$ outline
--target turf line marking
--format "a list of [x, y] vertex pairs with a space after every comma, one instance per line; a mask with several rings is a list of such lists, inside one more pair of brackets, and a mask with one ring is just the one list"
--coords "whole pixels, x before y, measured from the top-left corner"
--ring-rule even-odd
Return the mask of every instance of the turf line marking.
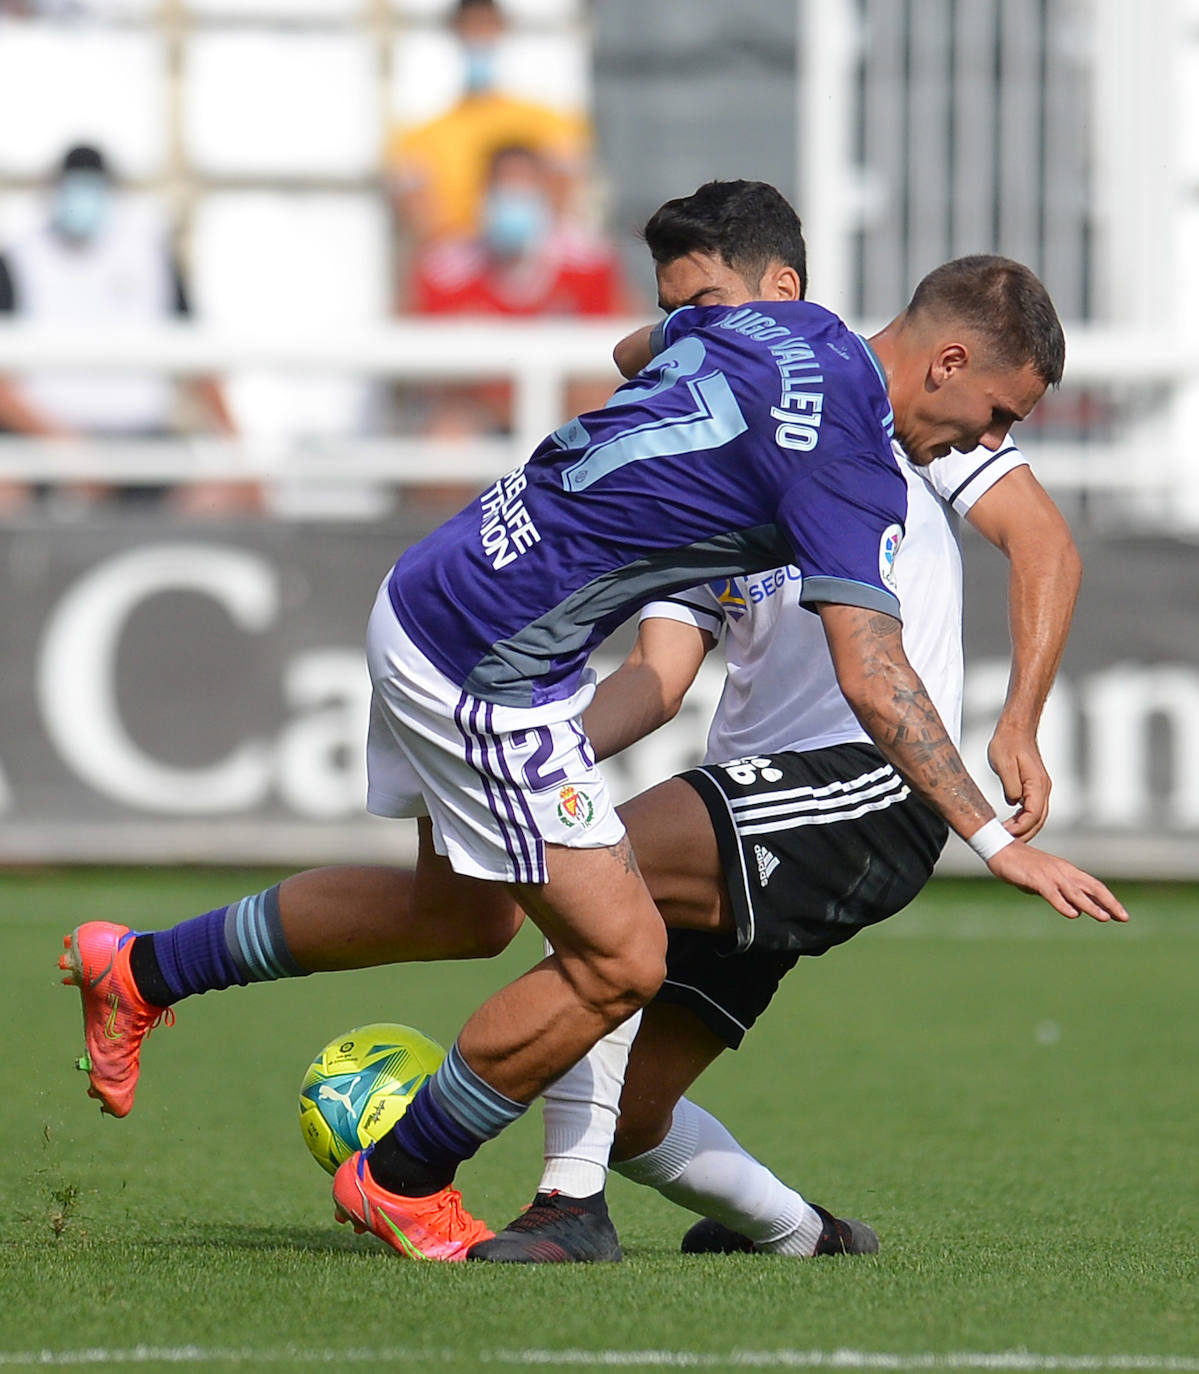
[[475, 1351], [419, 1349], [316, 1349], [300, 1347], [249, 1348], [157, 1347], [139, 1345], [128, 1349], [88, 1348], [71, 1351], [0, 1351], [0, 1367], [58, 1367], [159, 1363], [196, 1364], [253, 1364], [289, 1362], [324, 1364], [409, 1362], [442, 1364], [465, 1358], [500, 1366], [588, 1367], [595, 1368], [781, 1368], [896, 1371], [966, 1369], [1016, 1371], [1147, 1371], [1153, 1374], [1199, 1374], [1199, 1356], [1113, 1354], [1109, 1355], [1039, 1354], [1023, 1350], [993, 1352], [901, 1353], [845, 1349], [706, 1352], [665, 1350], [501, 1349]]

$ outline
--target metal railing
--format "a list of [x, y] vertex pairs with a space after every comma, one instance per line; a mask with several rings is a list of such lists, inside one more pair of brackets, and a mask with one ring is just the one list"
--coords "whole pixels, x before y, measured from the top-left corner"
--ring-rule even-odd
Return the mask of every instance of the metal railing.
[[[484, 482], [523, 460], [564, 417], [566, 382], [578, 378], [620, 381], [611, 360], [612, 344], [638, 320], [580, 323], [479, 321], [400, 322], [330, 337], [269, 331], [228, 333], [179, 323], [134, 331], [69, 330], [0, 324], [0, 374], [67, 368], [97, 372], [147, 369], [179, 376], [264, 372], [292, 375], [300, 386], [306, 376], [338, 374], [416, 384], [502, 377], [512, 382], [514, 399], [512, 436], [455, 439], [355, 434], [288, 439], [246, 431], [243, 438], [40, 440], [0, 437], [0, 479], [53, 483], [83, 479], [172, 484], [199, 480], [429, 482]], [[1199, 369], [1199, 352], [1162, 335], [1132, 336], [1079, 326], [1069, 331], [1067, 372], [1061, 396], [1082, 392], [1105, 396], [1110, 420], [1102, 432], [1043, 438], [1030, 429], [1018, 434], [1047, 487], [1064, 494], [1138, 492], [1170, 527], [1190, 532], [1199, 524]]]

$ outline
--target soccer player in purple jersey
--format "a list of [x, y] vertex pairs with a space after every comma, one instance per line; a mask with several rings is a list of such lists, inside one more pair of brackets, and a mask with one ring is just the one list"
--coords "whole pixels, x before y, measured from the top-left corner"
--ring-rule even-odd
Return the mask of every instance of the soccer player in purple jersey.
[[[1028, 271], [1000, 258], [954, 263], [927, 278], [905, 312], [867, 346], [824, 310], [800, 302], [798, 286], [763, 310], [709, 304], [670, 317], [655, 365], [618, 393], [608, 410], [587, 415], [548, 438], [530, 461], [401, 558], [379, 594], [367, 641], [375, 692], [371, 729], [370, 808], [384, 814], [419, 816], [420, 855], [412, 892], [413, 918], [432, 927], [462, 899], [461, 875], [485, 879], [499, 903], [475, 899], [483, 925], [503, 933], [506, 889], [544, 931], [556, 952], [488, 1002], [468, 1021], [443, 1067], [369, 1159], [355, 1155], [334, 1180], [339, 1211], [403, 1253], [458, 1260], [488, 1232], [465, 1212], [451, 1182], [458, 1163], [523, 1112], [531, 1098], [652, 995], [662, 977], [664, 933], [577, 721], [592, 692], [584, 659], [603, 634], [651, 597], [709, 579], [795, 562], [804, 573], [805, 598], [821, 617], [842, 690], [883, 754], [1001, 878], [1041, 895], [1063, 914], [1125, 919], [1123, 908], [1100, 882], [1006, 834], [973, 783], [903, 652], [889, 570], [906, 514], [906, 486], [890, 450], [891, 425], [916, 463], [955, 449], [997, 444], [1061, 374], [1062, 334], [1047, 295]], [[73, 945], [68, 964], [81, 983], [97, 986], [106, 968]], [[769, 261], [756, 257], [753, 225], [737, 268], [760, 288]], [[237, 920], [267, 931], [252, 903]], [[257, 953], [269, 965], [279, 954], [266, 944]]]

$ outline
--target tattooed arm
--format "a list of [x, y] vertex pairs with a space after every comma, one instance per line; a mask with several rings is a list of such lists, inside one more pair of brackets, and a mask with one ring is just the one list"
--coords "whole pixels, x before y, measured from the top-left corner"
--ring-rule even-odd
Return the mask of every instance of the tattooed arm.
[[[967, 771], [922, 682], [906, 658], [902, 645], [900, 622], [893, 617], [858, 607], [825, 603], [819, 609], [841, 691], [884, 757], [903, 775], [909, 784], [963, 839], [969, 839], [996, 815]], [[1041, 896], [1062, 914], [1072, 918], [1085, 913], [1100, 921], [1128, 919], [1123, 907], [1102, 883], [1063, 860], [1014, 839], [987, 862], [996, 877]]]

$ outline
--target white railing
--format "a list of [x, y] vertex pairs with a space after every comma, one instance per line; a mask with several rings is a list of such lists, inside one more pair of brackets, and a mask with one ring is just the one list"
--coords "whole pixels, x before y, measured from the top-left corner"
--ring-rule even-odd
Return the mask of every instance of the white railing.
[[[0, 479], [49, 482], [82, 479], [172, 484], [202, 480], [372, 481], [399, 484], [417, 481], [484, 482], [523, 459], [563, 418], [563, 394], [568, 379], [619, 380], [610, 356], [614, 342], [642, 320], [581, 322], [403, 321], [335, 336], [270, 331], [229, 333], [182, 323], [135, 331], [67, 330], [0, 324], [0, 374], [69, 367], [99, 372], [149, 368], [179, 376], [264, 372], [327, 376], [337, 374], [416, 383], [503, 376], [514, 383], [514, 431], [512, 437], [457, 440], [372, 436], [287, 441], [248, 433], [243, 439], [44, 441], [0, 436]], [[1160, 505], [1161, 518], [1178, 530], [1199, 530], [1199, 351], [1157, 333], [1140, 336], [1082, 327], [1069, 330], [1065, 391], [1107, 391], [1116, 403], [1135, 395], [1140, 401], [1118, 417], [1113, 439], [1091, 438], [1071, 443], [1032, 441], [1027, 445], [1044, 483], [1063, 492], [1135, 492]]]
[[[459, 445], [459, 475], [474, 475], [473, 463], [499, 457], [501, 467], [488, 466], [487, 473], [499, 471], [514, 451], [524, 457], [562, 420], [562, 390], [571, 377], [607, 377], [614, 385], [620, 380], [611, 359], [614, 342], [642, 321], [560, 324], [482, 321], [406, 322], [357, 331], [302, 335], [273, 331], [229, 333], [178, 323], [140, 331], [64, 330], [11, 325], [0, 326], [0, 373], [62, 367], [112, 371], [147, 368], [182, 376], [261, 371], [328, 375], [333, 373], [416, 382], [503, 376], [514, 382], [514, 435], [509, 445]], [[321, 456], [308, 454], [305, 475], [342, 478], [360, 474], [357, 464], [379, 476], [377, 445], [333, 441]], [[210, 447], [211, 461], [247, 478], [279, 475], [278, 443], [258, 444], [252, 437], [245, 443], [228, 447], [223, 459]], [[453, 463], [454, 447], [416, 443], [391, 447], [387, 475], [398, 481], [409, 475], [427, 479], [429, 454], [443, 455]], [[0, 464], [3, 475], [28, 477], [37, 452], [16, 451]], [[82, 454], [78, 445], [57, 445], [52, 458], [60, 475]], [[180, 455], [178, 481], [196, 478]], [[160, 446], [157, 459], [167, 458], [167, 447]], [[87, 474], [96, 475], [95, 463], [87, 463]]]

